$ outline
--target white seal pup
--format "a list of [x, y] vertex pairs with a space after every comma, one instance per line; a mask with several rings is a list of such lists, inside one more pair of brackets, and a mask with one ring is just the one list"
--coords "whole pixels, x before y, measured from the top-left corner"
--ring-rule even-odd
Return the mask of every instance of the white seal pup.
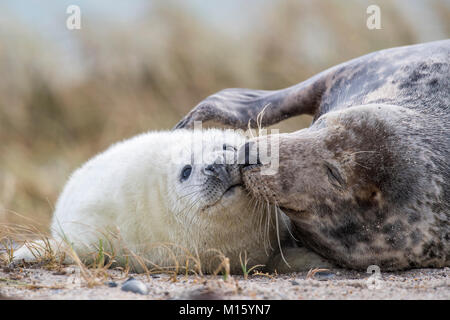
[[[275, 225], [270, 221], [273, 217], [265, 210], [254, 210], [255, 205], [242, 186], [240, 169], [236, 159], [236, 149], [246, 141], [245, 136], [235, 131], [211, 129], [207, 130], [185, 130], [150, 132], [113, 145], [104, 152], [94, 157], [73, 173], [57, 202], [51, 227], [52, 247], [56, 248], [62, 243], [68, 244], [83, 261], [92, 261], [97, 256], [100, 249], [114, 254], [114, 260], [123, 265], [130, 263], [134, 270], [142, 272], [146, 268], [167, 268], [184, 267], [190, 258], [189, 266], [200, 265], [202, 272], [216, 272], [225, 257], [229, 259], [230, 273], [241, 272], [240, 254], [246, 254], [250, 265], [265, 264], [273, 251], [264, 242], [277, 243]], [[35, 261], [37, 255], [43, 255], [42, 250], [33, 250], [28, 246], [24, 246], [14, 254], [14, 261]], [[283, 223], [279, 225], [282, 235], [285, 229]], [[308, 262], [317, 263], [312, 257]], [[220, 251], [222, 259], [218, 258]]]

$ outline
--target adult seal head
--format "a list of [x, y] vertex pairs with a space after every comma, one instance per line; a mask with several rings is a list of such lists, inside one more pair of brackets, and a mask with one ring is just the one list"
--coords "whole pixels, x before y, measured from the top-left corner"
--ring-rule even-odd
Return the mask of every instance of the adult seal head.
[[[301, 114], [310, 114], [315, 117], [309, 128], [279, 136], [279, 171], [273, 175], [261, 175], [260, 171], [269, 165], [250, 164], [243, 169], [243, 181], [254, 197], [277, 205], [289, 216], [295, 227], [295, 235], [309, 248], [340, 266], [365, 270], [370, 265], [377, 265], [383, 270], [394, 270], [417, 267], [439, 267], [450, 266], [450, 118], [449, 114], [450, 92], [450, 40], [440, 41], [379, 51], [335, 66], [295, 86], [275, 91], [240, 89], [227, 89], [205, 99], [176, 126], [188, 127], [196, 120], [213, 120], [236, 127], [245, 127], [249, 121], [255, 127], [257, 115], [265, 108], [262, 125], [271, 125], [289, 117]], [[260, 137], [250, 142], [247, 149], [256, 150], [259, 143], [271, 143], [267, 137]]]

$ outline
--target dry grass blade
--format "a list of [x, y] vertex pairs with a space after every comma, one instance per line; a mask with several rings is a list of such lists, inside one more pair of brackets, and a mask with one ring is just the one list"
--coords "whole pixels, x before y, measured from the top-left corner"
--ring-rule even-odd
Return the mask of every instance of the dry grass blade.
[[11, 279], [4, 278], [0, 278], [0, 283], [4, 283], [7, 286], [12, 286], [24, 288], [29, 289], [39, 289], [43, 288], [48, 289], [61, 289], [65, 288], [65, 286], [60, 284], [58, 285], [49, 285], [51, 286], [36, 284], [32, 284]]
[[261, 276], [266, 277], [272, 279], [276, 278], [275, 277], [275, 276], [270, 274], [267, 272], [263, 273], [265, 272], [258, 271], [256, 269], [252, 275], [253, 276]]

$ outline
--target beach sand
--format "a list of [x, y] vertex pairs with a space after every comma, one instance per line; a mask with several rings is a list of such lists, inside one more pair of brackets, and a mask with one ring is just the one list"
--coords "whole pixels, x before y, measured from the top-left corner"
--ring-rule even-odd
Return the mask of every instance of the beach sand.
[[[307, 279], [307, 272], [278, 275], [250, 275], [247, 280], [242, 276], [231, 275], [225, 279], [221, 276], [198, 276], [194, 275], [174, 277], [166, 274], [151, 275], [139, 274], [127, 274], [118, 270], [108, 270], [102, 278], [97, 278], [97, 283], [90, 287], [80, 274], [80, 269], [76, 266], [67, 266], [55, 271], [32, 266], [28, 268], [0, 268], [0, 297], [14, 299], [154, 299], [292, 299], [299, 300], [308, 299], [435, 299], [450, 300], [450, 268], [438, 269], [419, 269], [401, 272], [381, 272], [380, 278], [374, 279], [368, 273], [338, 269], [330, 270], [331, 274]], [[144, 295], [120, 290], [121, 286], [131, 276], [143, 282], [148, 287], [148, 294]]]

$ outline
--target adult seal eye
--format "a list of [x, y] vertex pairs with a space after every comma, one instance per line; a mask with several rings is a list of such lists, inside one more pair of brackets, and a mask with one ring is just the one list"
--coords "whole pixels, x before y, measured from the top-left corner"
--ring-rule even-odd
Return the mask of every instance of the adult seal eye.
[[183, 181], [188, 179], [192, 171], [192, 166], [190, 165], [186, 165], [183, 169], [181, 175], [181, 180]]

